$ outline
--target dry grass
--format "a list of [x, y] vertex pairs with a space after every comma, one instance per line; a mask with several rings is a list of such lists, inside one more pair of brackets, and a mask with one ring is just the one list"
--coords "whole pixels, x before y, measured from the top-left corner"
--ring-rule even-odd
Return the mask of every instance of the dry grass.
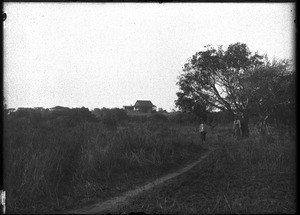
[[4, 173], [4, 185], [7, 191], [7, 211], [11, 213], [36, 213], [45, 212], [87, 202], [93, 198], [104, 199], [154, 177], [162, 173], [185, 163], [197, 157], [203, 149], [198, 145], [194, 144], [191, 140], [187, 140], [180, 130], [170, 129], [164, 123], [148, 122], [137, 124], [128, 124], [117, 130], [110, 130], [99, 123], [83, 123], [71, 129], [57, 129], [53, 128], [48, 130], [36, 129], [26, 126], [8, 129], [4, 144], [5, 154]]
[[[242, 214], [281, 213], [295, 213], [296, 207], [296, 169], [295, 143], [288, 137], [286, 132], [273, 130], [273, 137], [264, 142], [258, 136], [253, 136], [248, 139], [238, 142], [231, 138], [229, 133], [229, 127], [223, 126], [214, 132], [215, 136], [219, 136], [219, 142], [217, 137], [209, 139], [209, 144], [219, 145], [219, 149], [217, 150], [200, 166], [172, 181], [166, 185], [152, 190], [137, 198], [133, 199], [130, 204], [116, 210], [117, 213], [124, 212], [135, 212], [140, 211], [152, 214], [154, 213], [204, 214]], [[285, 135], [284, 138], [280, 138], [276, 134]]]

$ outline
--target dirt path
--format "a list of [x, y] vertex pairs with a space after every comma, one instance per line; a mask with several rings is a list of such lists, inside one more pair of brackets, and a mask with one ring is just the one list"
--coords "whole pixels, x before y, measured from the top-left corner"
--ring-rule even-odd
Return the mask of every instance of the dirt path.
[[66, 213], [79, 214], [84, 214], [101, 213], [108, 210], [121, 206], [125, 204], [129, 201], [129, 198], [136, 196], [147, 190], [148, 190], [163, 183], [168, 180], [178, 176], [188, 171], [198, 164], [210, 154], [214, 149], [210, 148], [207, 152], [202, 155], [198, 160], [177, 171], [173, 173], [168, 174], [157, 179], [152, 182], [145, 185], [132, 190], [126, 192], [117, 197], [115, 197], [106, 201], [102, 202], [79, 209], [67, 211]]

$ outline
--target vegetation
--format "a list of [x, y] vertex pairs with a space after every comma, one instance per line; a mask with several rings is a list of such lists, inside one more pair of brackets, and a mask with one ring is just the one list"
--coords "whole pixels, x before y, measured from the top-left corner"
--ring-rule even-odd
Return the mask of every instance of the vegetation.
[[196, 158], [203, 149], [185, 137], [181, 131], [173, 129], [164, 122], [164, 116], [157, 115], [143, 123], [126, 122], [118, 118], [117, 127], [111, 127], [104, 119], [99, 121], [85, 108], [68, 109], [68, 108], [59, 107], [50, 110], [40, 109], [21, 109], [6, 115], [4, 143], [4, 186], [8, 193], [7, 210], [11, 213], [22, 213], [27, 212], [34, 213], [45, 212], [70, 206], [70, 207], [84, 199], [88, 200], [95, 197], [104, 199], [154, 177]]
[[266, 56], [261, 56], [256, 53], [252, 55], [246, 44], [236, 43], [231, 45], [225, 51], [222, 47], [214, 48], [208, 45], [205, 51], [198, 52], [190, 58], [183, 68], [183, 72], [179, 77], [178, 85], [180, 90], [177, 94], [178, 98], [175, 102], [179, 109], [186, 112], [192, 112], [204, 119], [207, 111], [215, 109], [229, 112], [233, 115], [242, 115], [242, 129], [247, 131], [249, 119], [254, 115], [259, 116], [259, 123], [262, 136], [265, 135], [267, 120], [271, 114], [276, 112], [283, 107], [287, 109], [284, 113], [288, 115], [294, 114], [295, 108], [295, 74], [294, 69], [288, 60], [281, 60], [270, 62]]
[[144, 212], [150, 214], [158, 213], [167, 214], [237, 214], [242, 213], [251, 214], [274, 213], [286, 213], [290, 214], [296, 212], [296, 176], [295, 129], [292, 136], [289, 136], [287, 130], [280, 127], [273, 127], [270, 129], [272, 134], [263, 145], [262, 140], [260, 135], [253, 135], [246, 139], [239, 141], [234, 140], [230, 134], [231, 128], [223, 125], [215, 128], [213, 134], [209, 133], [208, 142], [209, 145], [217, 145], [218, 149], [201, 164], [190, 171], [164, 185], [147, 192], [134, 199], [128, 204], [114, 210], [114, 213]]
[[[200, 145], [196, 131], [200, 119], [205, 121], [209, 126], [207, 137], [207, 144], [216, 145], [217, 149], [203, 164], [201, 169], [194, 171], [162, 188], [156, 189], [119, 211], [143, 211], [151, 213], [265, 213], [279, 212], [288, 213], [293, 212], [294, 203], [295, 155], [295, 73], [289, 61], [282, 60], [270, 62], [266, 56], [252, 55], [246, 44], [235, 43], [224, 50], [220, 47], [216, 49], [208, 46], [206, 51], [197, 52], [185, 65], [178, 82], [180, 90], [177, 94], [178, 98], [175, 102], [180, 112], [168, 113], [162, 109], [152, 113], [128, 113], [121, 109], [96, 108], [92, 111], [86, 108], [68, 108], [59, 106], [49, 109], [39, 108], [19, 108], [15, 110], [4, 108], [4, 186], [7, 192], [7, 209], [9, 213], [40, 213], [82, 205], [95, 198], [102, 200], [111, 197], [174, 169], [198, 157], [204, 150]], [[232, 136], [232, 126], [233, 116], [241, 113], [243, 117], [242, 125], [250, 128], [250, 135], [238, 142]]]
[[[159, 176], [197, 158], [203, 149], [199, 144], [199, 138], [194, 131], [198, 127], [196, 115], [185, 113], [169, 114], [157, 113], [140, 122], [133, 122], [128, 118], [116, 120], [116, 124], [112, 127], [103, 120], [96, 117], [85, 108], [72, 109], [60, 107], [47, 110], [42, 108], [28, 109], [20, 109], [5, 115], [4, 140], [4, 183], [9, 201], [7, 207], [10, 213], [39, 213], [65, 209], [90, 203], [92, 199], [104, 200]], [[293, 181], [295, 177], [295, 128], [289, 129], [288, 124], [276, 123], [269, 127], [269, 133], [264, 140], [256, 131], [255, 122], [251, 121], [251, 137], [238, 142], [232, 138], [231, 116], [228, 112], [216, 112], [208, 114], [208, 120], [211, 124], [208, 134], [208, 145], [218, 145], [218, 150], [202, 164], [203, 169], [198, 169], [162, 188], [156, 189], [119, 211], [136, 211], [168, 213], [190, 213], [195, 212], [212, 213], [243, 212], [247, 213], [272, 212], [293, 212]], [[174, 116], [181, 117], [179, 121], [174, 120]], [[284, 196], [285, 200], [280, 200], [277, 196]]]
[[98, 109], [100, 108], [95, 108], [92, 112], [97, 119], [107, 125], [111, 127], [116, 127], [118, 123], [119, 123], [127, 119], [127, 115], [125, 111], [125, 110], [117, 108], [110, 109], [106, 108]]

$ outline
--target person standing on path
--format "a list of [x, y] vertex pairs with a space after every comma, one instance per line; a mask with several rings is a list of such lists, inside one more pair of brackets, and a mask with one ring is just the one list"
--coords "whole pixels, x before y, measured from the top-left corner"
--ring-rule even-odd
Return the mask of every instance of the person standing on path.
[[206, 136], [207, 130], [206, 126], [202, 120], [199, 127], [199, 130], [201, 138], [201, 143], [205, 143], [206, 141]]
[[249, 120], [247, 116], [248, 115], [243, 114], [241, 118], [241, 132], [242, 138], [248, 138], [249, 136], [249, 130], [248, 126]]
[[237, 115], [234, 120], [233, 131], [234, 129], [234, 139], [235, 137], [238, 141], [240, 139], [241, 135], [241, 122], [239, 117]]

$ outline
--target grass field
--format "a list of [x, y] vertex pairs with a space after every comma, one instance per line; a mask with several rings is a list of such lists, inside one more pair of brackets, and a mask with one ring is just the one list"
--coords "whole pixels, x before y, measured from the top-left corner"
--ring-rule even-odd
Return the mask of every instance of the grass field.
[[[144, 122], [126, 122], [116, 128], [111, 128], [97, 122], [81, 123], [71, 128], [62, 128], [52, 127], [45, 129], [32, 127], [22, 123], [6, 128], [4, 150], [4, 183], [7, 193], [7, 213], [46, 213], [50, 211], [59, 211], [79, 207], [116, 196], [128, 190], [151, 181], [160, 176], [173, 171], [198, 158], [204, 150], [200, 142], [199, 135], [196, 131], [198, 124], [178, 124], [159, 121], [146, 121]], [[289, 212], [294, 210], [295, 168], [295, 141], [288, 137], [283, 129], [271, 128], [273, 134], [264, 141], [255, 134], [249, 138], [238, 142], [232, 139], [231, 126], [227, 125], [220, 125], [208, 131], [208, 145], [214, 145], [218, 148], [206, 162], [203, 169], [196, 169], [163, 187], [150, 191], [127, 206], [118, 210], [127, 212], [136, 211], [170, 213], [228, 213]]]
[[4, 184], [7, 191], [7, 212], [12, 213], [39, 213], [65, 209], [87, 204], [94, 201], [108, 198], [175, 169], [197, 158], [204, 149], [186, 136], [185, 129], [173, 128], [162, 122], [148, 122], [142, 123], [124, 123], [116, 129], [108, 128], [100, 123], [81, 123], [72, 128], [59, 128], [53, 127], [45, 129], [36, 128], [20, 124], [16, 127], [8, 127], [4, 146], [5, 164]]
[[[255, 135], [245, 140], [237, 142], [230, 137], [230, 127], [223, 126], [216, 129], [214, 133], [219, 136], [219, 140], [211, 138], [208, 144], [218, 145], [219, 149], [211, 156], [206, 160], [204, 164], [162, 186], [147, 192], [137, 198], [132, 199], [131, 203], [114, 211], [118, 213], [127, 212], [136, 212], [140, 211], [151, 214], [155, 213], [204, 214], [235, 214], [244, 213], [248, 214], [275, 213], [296, 213], [296, 164], [295, 143], [293, 139], [288, 137], [283, 131], [279, 132], [273, 129], [273, 138], [269, 138], [268, 142], [262, 142], [260, 138]], [[278, 136], [278, 134], [286, 136], [284, 137]]]

